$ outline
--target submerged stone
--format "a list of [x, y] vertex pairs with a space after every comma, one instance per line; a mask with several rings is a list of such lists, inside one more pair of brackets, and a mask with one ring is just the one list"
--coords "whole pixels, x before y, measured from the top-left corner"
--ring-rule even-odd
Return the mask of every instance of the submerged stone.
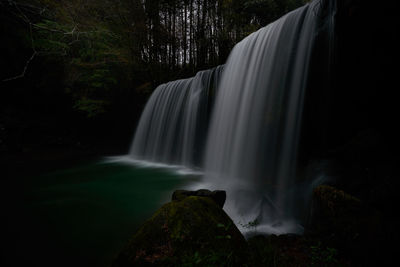
[[[247, 244], [244, 238], [233, 222], [223, 210], [210, 197], [194, 196], [188, 196], [177, 201], [173, 201], [168, 203], [163, 206], [146, 222], [142, 226], [136, 233], [116, 258], [112, 265], [113, 267], [132, 266], [241, 266], [247, 258]], [[175, 196], [185, 196], [176, 193]]]

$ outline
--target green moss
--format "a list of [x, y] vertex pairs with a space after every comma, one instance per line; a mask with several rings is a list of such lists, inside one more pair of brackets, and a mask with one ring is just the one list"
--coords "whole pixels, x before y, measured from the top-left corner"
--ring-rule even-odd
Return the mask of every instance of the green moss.
[[314, 252], [318, 252], [321, 258], [334, 260], [332, 247], [339, 248], [341, 254], [357, 262], [363, 261], [371, 255], [375, 253], [376, 247], [373, 243], [377, 240], [381, 240], [382, 226], [381, 217], [380, 213], [371, 208], [359, 199], [343, 191], [330, 186], [323, 185], [316, 188], [313, 195], [313, 216], [310, 229], [311, 228], [314, 236], [318, 236], [325, 248], [323, 249], [314, 246]]
[[314, 191], [314, 199], [320, 204], [322, 208], [324, 213], [329, 213], [329, 216], [335, 216], [333, 217], [342, 216], [345, 214], [351, 215], [355, 212], [359, 212], [362, 205], [361, 200], [353, 196], [331, 186], [322, 185], [317, 187]]
[[168, 203], [163, 206], [141, 227], [115, 261], [113, 266], [145, 266], [147, 265], [158, 266], [240, 266], [246, 260], [247, 254], [247, 245], [242, 235], [225, 212], [211, 199], [204, 197], [191, 196], [185, 198], [181, 201], [175, 201]]

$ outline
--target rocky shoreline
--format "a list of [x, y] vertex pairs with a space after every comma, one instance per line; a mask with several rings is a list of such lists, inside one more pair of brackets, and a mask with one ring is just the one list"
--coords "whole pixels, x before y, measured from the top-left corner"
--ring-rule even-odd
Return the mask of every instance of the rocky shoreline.
[[359, 199], [331, 186], [323, 185], [314, 189], [313, 194], [312, 216], [304, 235], [287, 234], [283, 235], [257, 235], [246, 240], [232, 221], [222, 208], [226, 198], [225, 191], [211, 191], [203, 189], [196, 191], [177, 190], [173, 193], [172, 201], [161, 207], [133, 236], [124, 248], [114, 260], [112, 266], [116, 267], [135, 266], [376, 266], [377, 260], [384, 265], [376, 245], [382, 236], [382, 224], [379, 213], [368, 209]]

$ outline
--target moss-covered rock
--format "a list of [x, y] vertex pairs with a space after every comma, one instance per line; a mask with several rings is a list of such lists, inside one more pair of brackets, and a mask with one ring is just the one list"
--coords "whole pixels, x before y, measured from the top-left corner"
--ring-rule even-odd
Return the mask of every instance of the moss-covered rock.
[[340, 252], [353, 261], [364, 266], [370, 266], [370, 262], [379, 258], [378, 251], [376, 244], [382, 241], [382, 224], [380, 214], [366, 205], [359, 199], [331, 186], [321, 185], [314, 189], [313, 194], [313, 201], [312, 218], [310, 228], [308, 228], [313, 230], [307, 234], [319, 238], [324, 245], [340, 248]]
[[240, 266], [247, 260], [247, 244], [244, 238], [227, 214], [211, 199], [207, 197], [192, 196], [188, 196], [179, 201], [173, 201], [162, 206], [137, 232], [122, 251], [113, 262], [113, 267], [130, 266]]
[[201, 189], [196, 191], [182, 190], [175, 190], [172, 196], [172, 201], [180, 201], [189, 196], [196, 196], [207, 197], [213, 200], [216, 204], [222, 208], [225, 202], [226, 198], [226, 191], [220, 190], [211, 191], [206, 189]]
[[339, 219], [345, 217], [349, 215], [354, 215], [360, 213], [362, 210], [361, 200], [334, 187], [326, 185], [322, 185], [315, 188], [313, 192], [313, 196], [314, 204], [318, 206], [318, 210], [314, 210], [318, 213], [315, 215], [321, 216], [332, 219], [336, 218]]

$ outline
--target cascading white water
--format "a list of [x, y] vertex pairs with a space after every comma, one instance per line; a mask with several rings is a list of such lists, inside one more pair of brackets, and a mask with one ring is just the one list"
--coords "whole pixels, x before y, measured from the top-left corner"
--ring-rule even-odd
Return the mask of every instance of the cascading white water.
[[[159, 86], [149, 99], [138, 125], [129, 156], [138, 160], [194, 167], [204, 167], [205, 173], [202, 184], [193, 187], [204, 187], [210, 189], [222, 189], [227, 191], [227, 201], [224, 208], [244, 233], [256, 228], [257, 232], [282, 233], [302, 231], [302, 227], [297, 223], [298, 210], [304, 207], [306, 197], [300, 198], [300, 194], [310, 194], [309, 186], [301, 192], [296, 182], [296, 162], [305, 92], [307, 85], [309, 66], [315, 41], [321, 27], [328, 33], [325, 42], [331, 42], [333, 35], [335, 1], [316, 0], [289, 13], [273, 23], [250, 35], [235, 46], [222, 73], [222, 66], [209, 70], [200, 72], [193, 78], [170, 82]], [[210, 104], [210, 91], [217, 91], [210, 127], [208, 127]]]
[[183, 165], [187, 167], [197, 167], [201, 164], [202, 152], [205, 143], [208, 121], [210, 91], [216, 89], [222, 67], [222, 65], [212, 69], [198, 72], [196, 76], [192, 78], [174, 81], [158, 86], [151, 96], [145, 107], [138, 125], [130, 152], [130, 156], [138, 160], [143, 160], [160, 163]]
[[321, 1], [315, 1], [288, 14], [271, 24], [250, 35], [235, 46], [225, 66], [218, 91], [209, 132], [205, 158], [205, 174], [204, 181], [207, 187], [226, 190], [228, 198], [225, 207], [228, 213], [238, 224], [243, 226], [242, 232], [258, 224], [257, 231], [277, 233], [288, 232], [301, 232], [302, 228], [296, 224], [295, 209], [299, 207], [294, 203], [296, 159], [305, 91], [311, 54], [321, 10]]

